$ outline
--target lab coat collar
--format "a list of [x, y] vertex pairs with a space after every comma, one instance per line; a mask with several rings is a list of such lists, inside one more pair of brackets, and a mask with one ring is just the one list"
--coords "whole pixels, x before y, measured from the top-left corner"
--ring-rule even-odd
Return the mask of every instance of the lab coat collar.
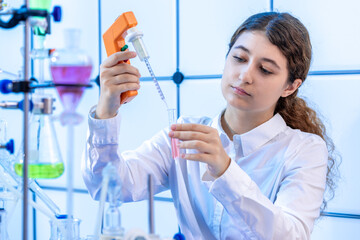
[[[287, 126], [285, 121], [279, 113], [277, 113], [270, 119], [266, 122], [247, 132], [243, 134], [233, 136], [233, 142], [237, 142], [241, 143], [243, 156], [246, 156], [257, 150], [260, 147], [271, 140], [286, 129]], [[226, 142], [231, 141], [223, 129], [221, 125], [221, 117], [225, 109], [220, 114], [215, 117], [213, 122], [210, 126], [215, 128], [219, 131], [219, 135], [223, 144]]]

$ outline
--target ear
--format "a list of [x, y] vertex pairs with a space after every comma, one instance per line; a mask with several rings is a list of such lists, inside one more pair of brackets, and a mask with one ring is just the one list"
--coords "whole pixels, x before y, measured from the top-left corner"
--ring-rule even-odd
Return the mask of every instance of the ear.
[[284, 90], [281, 96], [282, 97], [286, 97], [290, 95], [294, 92], [301, 86], [302, 82], [302, 80], [300, 79], [295, 79], [293, 83], [287, 85], [287, 86]]

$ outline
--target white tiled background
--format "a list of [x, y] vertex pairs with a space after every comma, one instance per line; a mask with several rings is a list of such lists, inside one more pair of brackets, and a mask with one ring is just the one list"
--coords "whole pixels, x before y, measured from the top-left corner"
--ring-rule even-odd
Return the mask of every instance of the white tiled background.
[[[92, 58], [94, 64], [92, 79], [97, 76], [100, 62], [105, 58], [105, 51], [99, 37], [123, 11], [133, 11], [139, 23], [138, 27], [144, 32], [144, 40], [151, 57], [150, 61], [156, 75], [163, 77], [160, 84], [170, 106], [180, 106], [180, 115], [202, 115], [215, 116], [225, 105], [219, 86], [228, 42], [233, 32], [248, 15], [272, 9], [279, 11], [287, 11], [298, 17], [308, 28], [312, 40], [314, 56], [311, 71], [332, 71], [343, 74], [334, 74], [310, 75], [300, 92], [324, 117], [329, 133], [343, 158], [340, 168], [342, 177], [334, 200], [329, 203], [329, 212], [360, 214], [360, 189], [359, 184], [360, 159], [358, 154], [360, 130], [360, 98], [357, 90], [360, 86], [360, 45], [359, 2], [355, 0], [336, 1], [332, 0], [304, 1], [286, 0], [272, 1], [268, 0], [248, 1], [243, 0], [207, 1], [174, 0], [88, 1], [53, 0], [53, 5], [61, 5], [63, 9], [63, 22], [52, 24], [52, 34], [47, 37], [46, 46], [50, 48], [63, 48], [63, 29], [70, 27], [82, 28], [81, 46]], [[164, 106], [160, 100], [151, 81], [143, 81], [139, 94], [130, 104], [123, 106], [123, 117], [122, 136], [128, 136], [122, 140], [122, 149], [132, 149], [167, 125], [167, 118]], [[325, 217], [316, 223], [311, 239], [356, 239], [360, 234], [360, 219], [352, 219]], [[20, 48], [23, 44], [23, 28], [19, 26], [9, 30], [0, 29], [0, 68], [16, 73], [23, 64]], [[94, 228], [97, 205], [86, 193], [74, 193], [75, 216], [81, 219], [80, 232], [82, 237], [92, 233]], [[178, 230], [176, 216], [171, 202], [155, 201], [155, 231], [163, 237], [171, 237]], [[141, 202], [121, 205], [122, 223], [126, 230], [138, 228], [148, 231], [147, 202]], [[74, 186], [78, 189], [85, 189], [80, 172], [80, 160], [85, 142], [87, 125], [85, 119], [82, 124], [75, 128], [75, 139]], [[17, 151], [22, 138], [22, 112], [15, 110], [0, 110], [0, 118], [9, 121], [8, 136], [15, 139]], [[66, 196], [64, 191], [56, 191], [51, 187], [66, 187], [66, 165], [64, 176], [57, 179], [39, 181], [40, 185], [47, 186], [47, 193], [64, 212], [66, 209]], [[86, 90], [77, 110], [86, 118], [89, 108], [97, 103], [99, 88], [94, 84], [93, 88]], [[35, 223], [30, 219], [29, 233], [32, 240], [32, 225], [36, 224], [36, 239], [42, 240], [49, 239], [49, 226], [47, 218], [38, 212]], [[21, 203], [18, 206], [9, 222], [8, 230], [11, 239], [21, 239]], [[56, 132], [64, 160], [66, 156], [66, 128], [56, 121]], [[171, 78], [177, 68], [190, 79], [185, 79], [178, 90]], [[138, 67], [143, 77], [149, 76], [144, 64], [136, 59], [131, 63]], [[62, 112], [62, 107], [55, 90], [46, 90], [57, 98], [55, 116]], [[21, 100], [21, 95], [0, 95], [0, 101]], [[176, 13], [179, 9], [179, 55], [177, 56], [177, 25]], [[23, 1], [6, 1], [14, 7], [19, 7]], [[45, 78], [50, 80], [49, 67], [45, 67]], [[346, 74], [348, 70], [357, 70], [358, 74]], [[171, 197], [169, 193], [165, 192], [159, 196]], [[0, 78], [9, 77], [0, 73]], [[177, 89], [180, 95], [177, 103]]]

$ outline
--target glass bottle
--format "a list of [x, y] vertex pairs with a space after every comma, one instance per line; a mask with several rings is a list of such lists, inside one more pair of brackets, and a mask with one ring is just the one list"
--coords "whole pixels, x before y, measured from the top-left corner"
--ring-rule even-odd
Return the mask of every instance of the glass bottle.
[[54, 84], [69, 84], [73, 86], [60, 86], [56, 87], [59, 96], [63, 105], [64, 110], [60, 117], [60, 120], [63, 125], [73, 124], [74, 125], [80, 123], [82, 120], [82, 116], [76, 112], [76, 109], [82, 96], [84, 90], [83, 86], [89, 83], [92, 69], [92, 63], [90, 57], [85, 52], [80, 49], [80, 39], [81, 31], [78, 29], [66, 29], [64, 34], [65, 38], [65, 49], [56, 50], [51, 54], [50, 63], [50, 69]]

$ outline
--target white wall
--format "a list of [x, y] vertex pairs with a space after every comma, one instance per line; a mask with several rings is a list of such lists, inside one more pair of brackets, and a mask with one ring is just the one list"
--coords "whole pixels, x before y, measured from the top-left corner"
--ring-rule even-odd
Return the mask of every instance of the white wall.
[[[243, 20], [252, 14], [270, 9], [270, 0], [249, 1], [241, 0], [228, 0], [220, 2], [215, 0], [179, 1], [180, 20], [179, 39], [180, 52], [178, 66], [176, 51], [176, 0], [101, 1], [101, 32], [103, 33], [122, 12], [133, 10], [139, 23], [138, 27], [144, 32], [144, 40], [151, 56], [150, 61], [156, 75], [166, 78], [160, 84], [170, 106], [177, 107], [176, 85], [170, 80], [177, 67], [186, 76], [207, 75], [204, 79], [185, 79], [180, 88], [180, 113], [184, 115], [215, 115], [226, 105], [219, 89], [220, 79], [215, 77], [221, 75], [228, 43], [233, 32]], [[334, 200], [330, 202], [328, 211], [355, 214], [360, 214], [360, 190], [358, 186], [360, 163], [357, 151], [360, 132], [359, 123], [360, 98], [356, 91], [360, 86], [360, 74], [348, 75], [333, 75], [309, 76], [301, 91], [325, 118], [329, 132], [344, 160], [340, 168], [342, 177]], [[360, 39], [359, 14], [357, 14], [360, 4], [356, 0], [332, 1], [320, 0], [316, 1], [306, 0], [300, 2], [293, 0], [274, 1], [274, 9], [289, 12], [298, 17], [308, 27], [313, 45], [314, 58], [311, 71], [360, 70], [359, 45]], [[77, 27], [82, 29], [82, 48], [93, 58], [92, 80], [97, 76], [99, 63], [99, 50], [105, 59], [105, 52], [102, 42], [99, 49], [99, 36], [98, 1], [87, 1], [53, 0], [53, 5], [58, 4], [63, 7], [63, 21], [52, 25], [52, 34], [47, 37], [47, 48], [63, 48], [63, 28]], [[121, 150], [134, 148], [162, 128], [167, 126], [167, 118], [165, 109], [151, 81], [143, 81], [138, 97], [129, 104], [123, 107], [123, 136], [130, 136], [121, 142]], [[23, 64], [21, 52], [23, 28], [19, 26], [10, 30], [0, 29], [0, 68], [16, 73]], [[349, 239], [360, 234], [360, 220], [339, 218], [324, 217], [317, 223], [311, 239]], [[74, 187], [81, 189], [85, 189], [80, 172], [80, 161], [86, 135], [86, 115], [90, 107], [97, 103], [99, 87], [95, 86], [86, 91], [77, 109], [85, 119], [75, 130]], [[75, 216], [83, 220], [81, 224], [81, 237], [92, 233], [95, 222], [97, 204], [87, 194], [77, 193], [73, 195], [75, 200]], [[156, 230], [162, 237], [171, 237], [177, 230], [177, 222], [175, 212], [171, 203], [157, 201], [155, 205], [156, 209]], [[139, 228], [147, 231], [147, 202], [126, 204], [121, 207], [123, 225], [126, 229]], [[0, 118], [7, 120], [9, 124], [8, 136], [14, 138], [18, 149], [22, 136], [22, 115], [20, 111], [0, 109]], [[49, 239], [49, 230], [48, 219], [41, 214], [37, 214], [37, 240]], [[19, 224], [21, 213], [18, 208], [8, 228], [11, 239], [20, 239]], [[66, 139], [66, 128], [55, 122], [56, 130], [64, 160], [67, 152]], [[41, 185], [52, 187], [66, 187], [66, 171], [59, 179], [39, 181]], [[65, 211], [65, 192], [46, 190], [50, 197]], [[144, 78], [149, 76], [144, 64], [136, 59], [131, 62], [138, 68]], [[62, 107], [55, 90], [47, 90], [57, 98], [55, 116], [62, 112]], [[21, 95], [0, 95], [0, 101], [22, 99]], [[9, 1], [14, 6], [20, 6], [22, 1]], [[48, 68], [46, 67], [45, 78], [50, 79]], [[159, 196], [171, 197], [168, 191]], [[7, 77], [0, 74], [0, 78]]]

